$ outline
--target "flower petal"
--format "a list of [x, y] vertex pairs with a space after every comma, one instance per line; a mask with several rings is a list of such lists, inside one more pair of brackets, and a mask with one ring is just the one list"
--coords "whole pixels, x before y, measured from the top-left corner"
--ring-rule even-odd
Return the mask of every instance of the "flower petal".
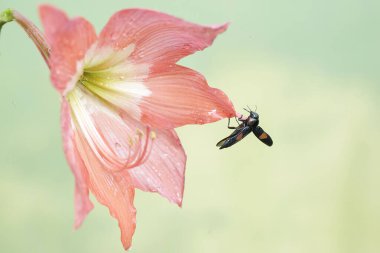
[[169, 15], [155, 11], [140, 9], [127, 9], [115, 13], [104, 28], [99, 36], [99, 46], [110, 46], [120, 49], [127, 47], [133, 43], [135, 46], [135, 50], [131, 56], [136, 62], [153, 63], [161, 62], [174, 63], [184, 57], [197, 51], [202, 50], [212, 44], [213, 41], [217, 35], [223, 32], [227, 29], [227, 24], [216, 26], [205, 26], [197, 25]]
[[121, 232], [121, 240], [126, 251], [131, 245], [132, 237], [136, 226], [135, 221], [136, 211], [133, 205], [133, 202], [135, 190], [132, 186], [131, 179], [127, 170], [114, 173], [106, 169], [94, 154], [83, 135], [78, 131], [76, 137], [76, 142], [78, 146], [79, 152], [88, 170], [89, 176], [89, 186], [91, 191], [100, 203], [108, 207], [110, 214], [118, 220], [119, 225]]
[[64, 150], [65, 155], [68, 163], [74, 175], [75, 179], [75, 228], [79, 228], [85, 218], [89, 212], [93, 209], [93, 205], [89, 199], [88, 178], [88, 174], [85, 166], [79, 154], [76, 146], [74, 142], [74, 135], [69, 106], [65, 99], [64, 101], [63, 99], [61, 107], [61, 124], [63, 140]]
[[155, 71], [145, 83], [145, 85], [151, 92], [150, 96], [143, 97], [140, 103], [142, 122], [154, 128], [173, 128], [188, 124], [203, 124], [213, 122], [227, 117], [232, 118], [236, 113], [232, 104], [228, 97], [220, 90], [209, 86], [203, 76], [196, 71], [177, 65], [173, 65], [162, 69], [158, 68]]
[[148, 77], [149, 71], [149, 66], [145, 64], [133, 64], [128, 58], [133, 51], [133, 46], [124, 48], [121, 52], [110, 47], [106, 48], [98, 48], [94, 45], [93, 49], [89, 50], [85, 58], [85, 66], [83, 74], [79, 82], [97, 96], [102, 99], [112, 104], [116, 107], [131, 115], [138, 120], [140, 119], [140, 109], [138, 106], [141, 97], [149, 95], [150, 91], [144, 86], [144, 80]]
[[107, 170], [114, 171], [119, 171], [137, 166], [144, 162], [148, 155], [151, 145], [150, 129], [132, 118], [128, 122], [122, 119], [118, 110], [108, 103], [95, 96], [82, 86], [79, 85], [68, 94], [67, 98], [71, 106], [76, 127], [81, 131], [92, 151]]
[[40, 18], [44, 28], [45, 34], [46, 39], [50, 42], [54, 39], [55, 33], [61, 28], [65, 26], [68, 21], [69, 23], [69, 19], [66, 14], [62, 11], [52, 6], [48, 5], [42, 5], [40, 6], [39, 7], [39, 12]]
[[[50, 61], [51, 75], [51, 79], [55, 87], [64, 95], [76, 84], [83, 71], [83, 63], [85, 54], [91, 46], [95, 42], [97, 37], [94, 28], [89, 22], [82, 18], [76, 18], [68, 21], [61, 27], [56, 30], [50, 39], [51, 47]], [[47, 31], [49, 28], [45, 28]]]
[[147, 161], [140, 166], [129, 170], [132, 180], [134, 186], [145, 191], [157, 192], [168, 199], [168, 200], [181, 206], [183, 197], [184, 183], [186, 159], [186, 155], [181, 144], [181, 143], [174, 130], [158, 130], [154, 130], [156, 136], [151, 153]]

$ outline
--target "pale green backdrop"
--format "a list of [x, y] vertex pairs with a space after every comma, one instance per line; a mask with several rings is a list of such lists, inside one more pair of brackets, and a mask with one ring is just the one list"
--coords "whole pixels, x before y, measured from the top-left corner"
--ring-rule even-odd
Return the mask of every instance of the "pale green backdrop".
[[[225, 91], [240, 112], [247, 105], [257, 105], [262, 127], [272, 135], [275, 146], [268, 148], [251, 135], [234, 147], [220, 151], [215, 147], [215, 143], [230, 132], [226, 127], [227, 120], [204, 126], [187, 126], [177, 129], [188, 156], [184, 202], [182, 210], [156, 195], [138, 191], [135, 200], [137, 211], [137, 228], [130, 253], [199, 253], [250, 252], [273, 253], [380, 253], [380, 133], [379, 128], [380, 68], [380, 2], [376, 0], [296, 0], [292, 1], [268, 0], [109, 0], [105, 1], [83, 0], [45, 0], [64, 9], [72, 16], [81, 15], [92, 21], [98, 32], [113, 13], [123, 8], [142, 7], [163, 11], [197, 23], [210, 24], [231, 21], [231, 27], [216, 40], [213, 46], [205, 51], [189, 57], [180, 63], [196, 69], [206, 76], [210, 84]], [[64, 159], [59, 126], [59, 96], [50, 84], [48, 70], [33, 44], [16, 24], [5, 25], [0, 40], [0, 204], [0, 252], [62, 253], [75, 252], [123, 252], [118, 226], [105, 207], [97, 205], [79, 231], [73, 231], [73, 177]], [[38, 0], [2, 0], [0, 10], [10, 7], [18, 10], [39, 25], [37, 13]]]

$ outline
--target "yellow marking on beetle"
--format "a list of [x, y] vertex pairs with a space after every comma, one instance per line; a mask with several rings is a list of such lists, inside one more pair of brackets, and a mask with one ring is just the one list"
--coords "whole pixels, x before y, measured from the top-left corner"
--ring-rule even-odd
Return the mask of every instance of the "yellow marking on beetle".
[[236, 139], [238, 140], [236, 141], [240, 141], [243, 137], [243, 133], [239, 133], [241, 134], [237, 135]]
[[260, 140], [268, 138], [268, 135], [266, 133], [262, 133], [259, 137]]

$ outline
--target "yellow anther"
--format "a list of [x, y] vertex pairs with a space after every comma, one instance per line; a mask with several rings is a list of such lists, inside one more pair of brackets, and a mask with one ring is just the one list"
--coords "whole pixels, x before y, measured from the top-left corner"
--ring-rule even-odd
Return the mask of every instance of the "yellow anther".
[[128, 142], [129, 146], [132, 146], [134, 144], [132, 138], [130, 137], [128, 137]]
[[157, 136], [155, 132], [153, 131], [151, 131], [150, 134], [151, 139], [156, 139]]
[[143, 131], [141, 129], [137, 128], [136, 130], [136, 134], [140, 136], [140, 137], [144, 135]]

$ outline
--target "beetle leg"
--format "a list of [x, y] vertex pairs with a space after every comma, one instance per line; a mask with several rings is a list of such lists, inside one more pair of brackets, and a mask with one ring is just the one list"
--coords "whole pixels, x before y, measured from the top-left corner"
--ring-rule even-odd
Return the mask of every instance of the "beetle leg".
[[228, 129], [236, 129], [236, 127], [234, 127], [230, 126], [230, 118], [228, 118]]
[[248, 117], [244, 116], [244, 115], [239, 113], [238, 115], [238, 119], [237, 117], [238, 121], [245, 122], [243, 121], [247, 120]]

